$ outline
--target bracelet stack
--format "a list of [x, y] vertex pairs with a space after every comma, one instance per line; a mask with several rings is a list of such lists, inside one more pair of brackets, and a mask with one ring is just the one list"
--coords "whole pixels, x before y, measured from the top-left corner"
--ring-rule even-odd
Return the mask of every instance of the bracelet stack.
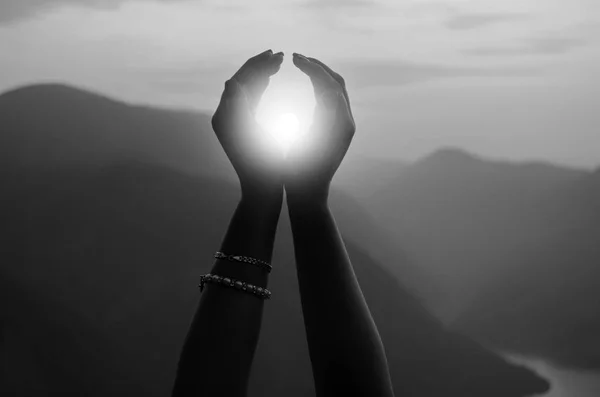
[[216, 252], [214, 257], [218, 259], [224, 259], [229, 261], [233, 261], [247, 263], [258, 267], [264, 270], [268, 273], [271, 273], [272, 267], [268, 262], [254, 258], [245, 256], [237, 255], [228, 255], [221, 252]]
[[271, 299], [271, 293], [268, 289], [260, 287], [255, 286], [239, 280], [229, 278], [211, 274], [207, 274], [200, 276], [200, 282], [199, 287], [201, 292], [203, 290], [206, 283], [213, 283], [228, 287], [234, 288], [241, 291], [252, 294], [260, 298], [265, 299]]
[[[227, 287], [233, 288], [244, 292], [252, 294], [262, 299], [271, 299], [271, 293], [268, 289], [260, 287], [238, 280], [214, 274], [206, 274], [200, 276], [199, 290], [202, 292], [206, 283], [212, 283]], [[250, 257], [238, 255], [230, 255], [220, 252], [216, 252], [214, 256], [217, 259], [223, 259], [234, 262], [241, 262], [250, 264], [256, 266], [270, 274], [272, 267], [268, 262]]]

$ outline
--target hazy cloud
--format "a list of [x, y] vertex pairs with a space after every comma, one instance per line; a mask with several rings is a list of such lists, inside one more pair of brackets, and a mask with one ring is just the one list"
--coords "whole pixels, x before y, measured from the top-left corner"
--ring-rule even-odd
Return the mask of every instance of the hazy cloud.
[[220, 92], [224, 86], [224, 82], [232, 76], [239, 66], [221, 62], [215, 62], [208, 64], [200, 64], [177, 68], [165, 67], [139, 68], [129, 68], [120, 72], [121, 78], [134, 79], [141, 83], [160, 88], [160, 90], [170, 94], [179, 93], [205, 93], [213, 91], [216, 88]]
[[359, 8], [372, 7], [377, 6], [377, 3], [371, 0], [310, 0], [306, 2], [301, 4], [302, 7], [312, 9], [329, 9], [352, 8]]
[[470, 14], [462, 14], [453, 16], [444, 23], [446, 27], [453, 30], [468, 30], [486, 26], [502, 22], [520, 20], [526, 18], [526, 14], [506, 13], [472, 13]]
[[[17, 21], [26, 18], [31, 17], [58, 6], [67, 5], [86, 6], [100, 8], [109, 9], [127, 1], [128, 0], [0, 0], [0, 24], [5, 24]], [[155, 0], [153, 1], [168, 2], [184, 1], [182, 0]]]
[[[538, 69], [498, 68], [467, 68], [403, 61], [372, 61], [350, 60], [329, 65], [343, 75], [347, 82], [355, 89], [379, 87], [401, 86], [446, 78], [465, 77], [511, 77], [528, 76], [540, 73]], [[236, 66], [220, 63], [211, 65], [200, 65], [196, 67], [182, 68], [168, 68], [134, 69], [130, 70], [127, 75], [145, 85], [153, 87], [159, 91], [168, 94], [188, 94], [193, 93], [204, 94], [220, 92], [224, 83], [236, 70]]]
[[523, 45], [517, 46], [494, 46], [478, 47], [461, 51], [463, 54], [475, 56], [512, 56], [535, 55], [555, 55], [564, 54], [587, 44], [585, 40], [578, 38], [537, 38], [528, 40]]
[[505, 77], [528, 76], [536, 74], [540, 71], [534, 69], [512, 68], [472, 68], [420, 63], [405, 61], [380, 61], [376, 62], [358, 61], [340, 63], [340, 72], [355, 88], [399, 86], [445, 78], [466, 77]]

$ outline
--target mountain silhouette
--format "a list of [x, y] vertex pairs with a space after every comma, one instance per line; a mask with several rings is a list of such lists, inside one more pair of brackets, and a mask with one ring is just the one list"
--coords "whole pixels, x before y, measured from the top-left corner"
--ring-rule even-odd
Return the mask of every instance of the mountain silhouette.
[[46, 84], [24, 87], [10, 91], [0, 96], [0, 125], [2, 129], [0, 136], [0, 162], [13, 168], [46, 167], [50, 165], [86, 164], [93, 165], [102, 165], [125, 159], [143, 160], [163, 164], [190, 173], [208, 175], [218, 175], [233, 178], [235, 175], [231, 166], [219, 152], [220, 146], [216, 138], [207, 132], [212, 131], [209, 115], [199, 112], [159, 109], [142, 106], [136, 106], [113, 100], [101, 95], [58, 84]]
[[429, 285], [414, 285], [426, 305], [447, 325], [498, 349], [542, 357], [562, 365], [586, 368], [600, 368], [600, 340], [597, 336], [600, 325], [600, 268], [600, 191], [596, 175], [591, 172], [564, 168], [541, 163], [513, 163], [485, 160], [455, 149], [443, 149], [409, 166], [392, 182], [365, 201], [368, 210], [398, 241], [402, 239], [416, 265], [434, 278]]
[[[1, 201], [1, 249], [3, 377], [0, 386], [3, 393], [32, 396], [76, 390], [84, 395], [164, 395], [169, 393], [181, 344], [198, 299], [197, 276], [209, 269], [239, 197], [239, 189], [226, 175], [209, 172], [227, 159], [209, 143], [209, 131], [177, 120], [182, 113], [160, 110], [152, 117], [153, 109], [130, 106], [66, 87], [44, 86], [19, 90], [0, 97], [0, 130], [4, 132], [2, 150], [9, 153], [6, 144], [16, 151], [3, 158], [7, 171]], [[385, 344], [396, 392], [408, 395], [523, 396], [546, 391], [550, 385], [532, 371], [510, 363], [471, 339], [445, 329], [388, 269], [378, 264], [368, 250], [358, 245], [362, 236], [383, 234], [354, 200], [339, 190], [332, 193], [332, 205], [362, 287]], [[263, 329], [251, 380], [250, 395], [263, 396], [287, 395], [298, 396], [314, 393], [297, 289], [289, 221], [284, 207], [273, 259], [275, 267], [270, 284], [275, 298], [266, 305]], [[163, 139], [158, 128], [150, 135], [128, 129], [146, 124], [145, 117], [172, 127]], [[190, 149], [179, 158], [172, 156], [187, 138], [189, 147], [198, 148], [199, 160], [188, 157]], [[142, 151], [136, 150], [134, 139], [121, 136], [131, 133], [140, 141], [151, 135], [154, 142]], [[94, 109], [98, 105], [104, 113], [104, 128], [95, 125]], [[48, 101], [58, 103], [63, 119], [53, 119]], [[26, 119], [32, 115], [43, 117], [32, 123], [36, 132], [29, 136]], [[106, 140], [85, 136], [105, 130]], [[206, 168], [194, 173], [194, 160]], [[44, 153], [42, 144], [50, 142], [50, 154]], [[193, 114], [183, 113], [186, 120], [195, 120]], [[174, 147], [168, 147], [169, 137], [175, 137]], [[47, 141], [44, 130], [54, 138]]]
[[[41, 349], [37, 353], [47, 362], [61, 361], [76, 362], [85, 379], [101, 372], [107, 377], [102, 392], [112, 394], [120, 390], [137, 390], [139, 384], [152, 391], [149, 395], [164, 395], [170, 386], [180, 345], [198, 297], [196, 286], [198, 275], [210, 269], [212, 254], [222, 237], [238, 196], [237, 188], [223, 182], [187, 176], [165, 168], [137, 164], [89, 170], [80, 168], [68, 174], [64, 171], [53, 176], [46, 174], [42, 186], [33, 187], [27, 201], [20, 199], [5, 218], [2, 236], [8, 247], [3, 263], [14, 264], [3, 269], [9, 279], [36, 291], [46, 305], [36, 310], [67, 324], [51, 324], [69, 336], [51, 341], [54, 349]], [[446, 395], [448, 390], [455, 390], [458, 395], [522, 395], [547, 390], [548, 384], [529, 370], [512, 365], [467, 338], [447, 331], [388, 273], [353, 243], [347, 240], [348, 249], [365, 295], [384, 340], [396, 391], [411, 394]], [[300, 395], [311, 390], [311, 376], [295, 274], [289, 219], [283, 215], [273, 261], [277, 265], [269, 286], [277, 297], [267, 305], [251, 390], [258, 395]], [[27, 326], [28, 316], [23, 316], [26, 306], [2, 324], [10, 335]], [[95, 352], [93, 360], [82, 357], [77, 347], [96, 350], [98, 333], [111, 348]], [[58, 375], [44, 374], [47, 378], [62, 379], [69, 385], [68, 364], [47, 369], [61, 371]], [[30, 335], [35, 341], [49, 332], [39, 322]], [[87, 393], [97, 393], [92, 384], [75, 384]], [[115, 374], [102, 372], [105, 367], [115, 368]], [[75, 337], [79, 339], [75, 347], [67, 344]], [[53, 384], [57, 389], [45, 389], [58, 392], [63, 384]], [[20, 302], [11, 295], [5, 302]], [[17, 356], [21, 349], [13, 346], [12, 351]], [[35, 384], [38, 378], [27, 380]], [[15, 342], [28, 343], [22, 338]]]

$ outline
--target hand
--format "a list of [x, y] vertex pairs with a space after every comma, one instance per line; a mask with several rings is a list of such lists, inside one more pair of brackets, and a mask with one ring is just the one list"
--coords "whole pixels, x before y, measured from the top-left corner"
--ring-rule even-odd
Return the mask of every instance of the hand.
[[282, 194], [282, 179], [281, 170], [284, 159], [283, 154], [275, 138], [260, 128], [254, 117], [257, 105], [269, 83], [270, 76], [277, 73], [283, 61], [283, 52], [274, 54], [269, 50], [249, 59], [235, 74], [232, 78], [225, 83], [225, 88], [218, 107], [212, 118], [212, 125], [217, 137], [234, 168], [239, 178], [243, 196], [261, 196], [273, 194]]
[[348, 96], [343, 78], [319, 60], [294, 53], [293, 63], [310, 78], [314, 88], [316, 103], [314, 121], [308, 132], [297, 140], [289, 149], [286, 160], [285, 187], [289, 197], [312, 200], [327, 200], [330, 184], [350, 145], [356, 129], [351, 110]]

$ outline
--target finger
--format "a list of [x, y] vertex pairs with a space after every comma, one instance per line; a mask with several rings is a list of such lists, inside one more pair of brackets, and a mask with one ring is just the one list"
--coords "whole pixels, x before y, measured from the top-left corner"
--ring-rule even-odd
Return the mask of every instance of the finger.
[[248, 107], [247, 98], [240, 84], [235, 79], [231, 79], [225, 82], [225, 87], [218, 106], [212, 120], [213, 128], [217, 134], [228, 130], [229, 129], [224, 127], [239, 121], [233, 119], [237, 117], [246, 118], [248, 113], [247, 111]]
[[282, 63], [284, 54], [282, 52], [272, 55], [268, 58], [264, 58], [257, 62], [252, 66], [250, 68], [243, 82], [244, 87], [246, 87], [249, 95], [250, 108], [254, 111], [257, 107], [269, 83], [270, 77], [279, 71]]
[[273, 50], [269, 49], [248, 59], [242, 66], [234, 75], [233, 78], [235, 78], [239, 81], [243, 81], [242, 77], [246, 75], [249, 70], [251, 70], [254, 65], [263, 61], [270, 58]]
[[279, 52], [277, 53], [272, 55], [269, 59], [265, 67], [269, 76], [271, 76], [275, 74], [279, 71], [284, 59], [284, 54], [283, 52]]
[[244, 85], [248, 87], [250, 93], [253, 95], [257, 95], [257, 87], [259, 87], [258, 92], [263, 92], [267, 85], [268, 85], [269, 77], [278, 72], [283, 61], [284, 53], [280, 52], [276, 54], [272, 54], [270, 49], [268, 53], [260, 54], [240, 69], [232, 78]]
[[278, 72], [283, 61], [284, 54], [281, 52], [273, 55], [271, 49], [248, 60], [233, 77], [241, 83], [244, 84], [248, 84], [257, 79], [266, 79]]
[[[342, 134], [354, 129], [354, 122], [347, 102], [343, 94], [339, 91], [327, 90], [316, 101], [323, 106], [318, 106], [315, 111], [314, 117], [318, 124], [324, 127], [325, 130], [332, 131], [337, 131]], [[338, 134], [327, 133], [331, 138], [335, 140]]]
[[321, 92], [330, 89], [336, 89], [337, 85], [341, 90], [341, 87], [333, 77], [322, 67], [319, 64], [312, 62], [307, 58], [300, 54], [294, 53], [293, 58], [294, 65], [297, 67], [310, 78], [317, 92]]
[[233, 78], [225, 82], [225, 87], [223, 97], [231, 106], [238, 106], [243, 103], [246, 98], [246, 94], [242, 86], [237, 80]]
[[312, 57], [305, 57], [310, 61], [319, 65], [335, 79], [342, 87], [345, 86], [345, 82], [342, 76], [337, 73], [324, 63], [317, 59]]
[[341, 75], [334, 71], [328, 66], [324, 63], [317, 59], [312, 57], [307, 57], [310, 61], [319, 65], [329, 73], [342, 87], [344, 96], [348, 104], [348, 108], [351, 116], [352, 114], [350, 103], [349, 96], [347, 92], [345, 81]]

